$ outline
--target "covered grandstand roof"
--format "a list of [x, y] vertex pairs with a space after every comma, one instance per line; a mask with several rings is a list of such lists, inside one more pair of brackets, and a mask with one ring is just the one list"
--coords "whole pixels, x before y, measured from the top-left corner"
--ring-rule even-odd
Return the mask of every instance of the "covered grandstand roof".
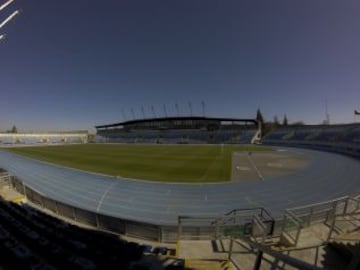
[[231, 118], [221, 118], [213, 117], [191, 116], [179, 116], [177, 117], [162, 117], [154, 118], [138, 119], [121, 122], [111, 124], [101, 125], [95, 126], [96, 129], [103, 128], [110, 128], [114, 127], [131, 125], [135, 124], [139, 124], [148, 122], [161, 121], [174, 121], [178, 120], [182, 121], [186, 120], [207, 121], [217, 121], [222, 122], [220, 121], [239, 122], [249, 122], [255, 124], [257, 124], [257, 120], [253, 119]]

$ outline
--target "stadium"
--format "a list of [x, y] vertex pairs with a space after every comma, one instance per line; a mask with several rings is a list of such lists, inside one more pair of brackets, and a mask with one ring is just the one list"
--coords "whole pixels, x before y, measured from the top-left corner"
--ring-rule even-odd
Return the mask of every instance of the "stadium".
[[[328, 238], [340, 233], [338, 228], [334, 233], [334, 227], [338, 220], [346, 218], [351, 227], [344, 226], [344, 233], [357, 228], [360, 165], [358, 159], [360, 152], [359, 144], [360, 128], [359, 124], [279, 127], [261, 138], [261, 126], [256, 119], [246, 119], [191, 117], [164, 117], [129, 121], [97, 126], [97, 135], [89, 143], [84, 132], [32, 134], [1, 134], [1, 144], [7, 148], [0, 152], [0, 165], [7, 173], [2, 175], [2, 184], [10, 186], [35, 206], [77, 223], [129, 237], [166, 244], [177, 243], [177, 254], [181, 254], [180, 243], [186, 248], [186, 241], [246, 239], [261, 243], [266, 239], [277, 237], [282, 245], [297, 247], [301, 241], [300, 233], [313, 226], [323, 226]], [[131, 170], [115, 170], [124, 164]], [[284, 260], [291, 265], [297, 265], [292, 260]], [[231, 255], [232, 263], [236, 264], [235, 255]], [[229, 174], [217, 173], [223, 171], [225, 167]], [[310, 267], [305, 262], [301, 262], [303, 267]]]
[[[51, 1], [39, 0], [36, 5], [29, 1], [2, 0], [0, 4], [0, 71], [1, 77], [0, 130], [0, 270], [16, 269], [43, 270], [69, 269], [84, 270], [102, 269], [139, 270], [321, 270], [360, 270], [360, 134], [359, 111], [355, 109], [352, 121], [349, 111], [358, 107], [360, 58], [359, 18], [360, 4], [342, 1], [306, 0], [295, 3], [284, 1], [274, 4], [267, 1], [165, 1]], [[273, 117], [273, 122], [263, 118], [260, 108]], [[285, 115], [281, 124], [278, 114]], [[256, 107], [256, 118], [251, 113]]]

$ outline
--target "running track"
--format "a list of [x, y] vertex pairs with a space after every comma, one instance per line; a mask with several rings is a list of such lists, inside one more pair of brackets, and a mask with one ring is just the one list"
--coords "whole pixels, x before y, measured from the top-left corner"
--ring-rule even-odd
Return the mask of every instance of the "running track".
[[281, 216], [285, 208], [303, 205], [332, 199], [346, 195], [355, 195], [360, 194], [360, 161], [347, 156], [310, 150], [288, 148], [287, 151], [293, 151], [304, 155], [309, 161], [309, 165], [304, 169], [290, 176], [282, 176], [261, 181], [248, 181], [237, 183], [205, 184], [177, 184], [155, 183], [104, 176], [33, 160], [4, 151], [0, 151], [0, 166], [23, 181], [26, 185], [44, 195], [58, 201], [92, 211], [125, 219], [149, 223], [157, 225], [176, 225], [178, 215], [204, 216], [213, 216], [222, 214], [236, 208], [265, 207], [276, 218]]

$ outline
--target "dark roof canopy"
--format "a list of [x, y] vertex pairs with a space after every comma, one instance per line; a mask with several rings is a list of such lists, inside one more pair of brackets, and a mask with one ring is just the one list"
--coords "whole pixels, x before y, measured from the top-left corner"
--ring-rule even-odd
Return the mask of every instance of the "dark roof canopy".
[[180, 121], [189, 120], [193, 120], [214, 121], [223, 121], [252, 122], [253, 124], [257, 124], [257, 121], [254, 119], [250, 119], [228, 118], [217, 118], [213, 117], [191, 116], [180, 116], [178, 117], [162, 117], [154, 118], [138, 119], [121, 122], [111, 124], [94, 126], [96, 127], [94, 128], [110, 128], [120, 126], [124, 126], [149, 122], [160, 121], [169, 121], [182, 120]]

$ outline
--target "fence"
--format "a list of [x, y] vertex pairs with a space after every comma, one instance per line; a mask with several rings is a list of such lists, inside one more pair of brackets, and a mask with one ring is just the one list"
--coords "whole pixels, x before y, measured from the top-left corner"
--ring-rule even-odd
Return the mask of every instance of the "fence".
[[205, 240], [224, 239], [234, 237], [252, 236], [253, 237], [261, 237], [272, 234], [274, 224], [274, 220], [266, 210], [262, 208], [253, 208], [251, 209], [235, 209], [224, 215], [215, 217], [213, 216], [208, 217], [194, 216], [179, 216], [178, 221], [178, 240]]
[[333, 200], [285, 210], [283, 219], [275, 221], [271, 216], [264, 208], [242, 209], [235, 209], [221, 216], [201, 217], [180, 216], [178, 220], [178, 225], [157, 225], [123, 219], [98, 213], [72, 205], [66, 204], [48, 197], [25, 185], [22, 181], [15, 177], [2, 174], [0, 177], [0, 184], [9, 183], [17, 191], [25, 196], [28, 200], [42, 208], [48, 209], [56, 214], [77, 222], [91, 226], [101, 230], [109, 231], [124, 235], [153, 241], [173, 243], [181, 239], [222, 239], [247, 236], [256, 237], [273, 236], [278, 235], [284, 244], [296, 245], [302, 228], [318, 223], [325, 223], [332, 227], [337, 217], [356, 212], [360, 209], [360, 201], [350, 197], [344, 197]]
[[[288, 269], [311, 270], [318, 270], [323, 269], [298, 258], [289, 255], [273, 249], [268, 246], [263, 244], [262, 242], [252, 241], [246, 238], [239, 239], [231, 239], [229, 251], [228, 256], [229, 262], [230, 260], [236, 269], [252, 269], [256, 270], [263, 269]], [[254, 254], [255, 256], [252, 267], [249, 263], [243, 265], [244, 258], [244, 254]]]
[[346, 196], [332, 200], [314, 204], [307, 205], [305, 206], [287, 209], [285, 211], [281, 232], [281, 240], [285, 243], [295, 246], [297, 245], [301, 229], [309, 226], [314, 224], [323, 223], [327, 224], [330, 228], [337, 216], [344, 216], [356, 211], [359, 210], [359, 201], [350, 197]]
[[358, 230], [360, 223], [360, 198], [353, 198], [349, 197], [347, 201], [345, 210], [343, 214], [338, 214], [334, 212], [331, 218], [330, 230], [327, 241], [329, 241], [333, 237], [334, 233], [339, 234], [345, 234], [345, 238], [342, 240], [357, 240], [357, 238], [347, 238], [346, 234]]
[[69, 205], [45, 196], [33, 189], [23, 184], [23, 182], [15, 177], [11, 177], [11, 186], [18, 192], [24, 195], [30, 201], [34, 204], [42, 208], [49, 210], [58, 215], [79, 223], [94, 227], [100, 230], [109, 231], [123, 235], [153, 241], [173, 243], [177, 241], [177, 226], [162, 226], [133, 221], [105, 215], [77, 207], [73, 205]]
[[172, 243], [176, 242], [181, 237], [184, 239], [217, 239], [230, 237], [232, 235], [251, 235], [255, 237], [264, 234], [271, 234], [274, 226], [274, 221], [268, 212], [264, 208], [244, 209], [236, 209], [220, 217], [179, 217], [179, 224], [174, 226], [168, 225], [157, 225], [138, 222], [123, 219], [98, 213], [61, 202], [45, 196], [33, 189], [23, 184], [21, 180], [13, 176], [9, 178], [12, 187], [17, 191], [25, 196], [30, 201], [34, 204], [42, 208], [49, 210], [58, 215], [74, 221], [94, 227], [100, 230], [110, 231], [127, 236], [154, 241]]

